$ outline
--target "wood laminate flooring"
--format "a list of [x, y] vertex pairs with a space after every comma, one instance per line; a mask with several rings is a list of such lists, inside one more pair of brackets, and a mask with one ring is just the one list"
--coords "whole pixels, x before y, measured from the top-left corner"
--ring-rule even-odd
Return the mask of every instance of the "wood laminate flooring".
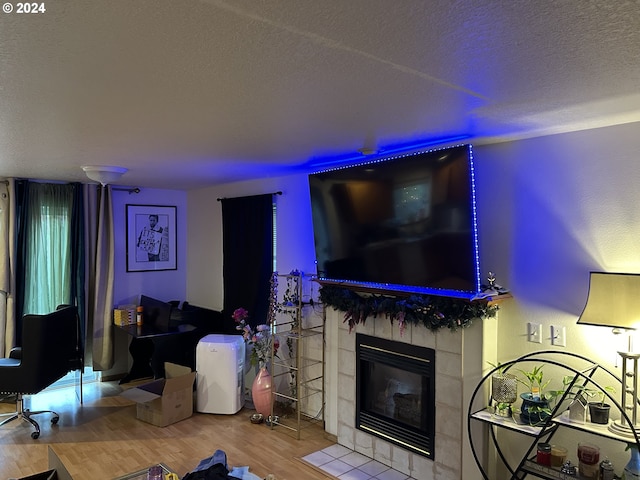
[[[248, 419], [253, 410], [243, 409], [235, 415], [218, 415], [194, 413], [192, 417], [172, 425], [162, 428], [137, 420], [135, 404], [120, 395], [122, 388], [115, 382], [96, 382], [85, 385], [83, 406], [77, 400], [74, 388], [61, 388], [45, 391], [33, 396], [26, 397], [25, 406], [31, 410], [52, 409], [60, 414], [59, 425], [51, 425], [49, 414], [35, 416], [41, 427], [41, 437], [36, 440], [31, 438], [32, 426], [26, 422], [16, 420], [0, 428], [0, 479], [18, 478], [48, 470], [47, 446], [51, 446], [75, 480], [91, 480], [110, 479], [163, 462], [181, 477], [196, 467], [199, 461], [210, 456], [218, 449], [225, 451], [230, 466], [249, 466], [251, 472], [262, 478], [272, 473], [277, 480], [323, 480], [333, 478], [302, 462], [300, 458], [336, 443], [317, 425], [302, 429], [300, 441], [291, 433], [277, 426], [272, 429], [264, 424], [252, 424]], [[15, 403], [0, 403], [0, 414], [15, 410]]]

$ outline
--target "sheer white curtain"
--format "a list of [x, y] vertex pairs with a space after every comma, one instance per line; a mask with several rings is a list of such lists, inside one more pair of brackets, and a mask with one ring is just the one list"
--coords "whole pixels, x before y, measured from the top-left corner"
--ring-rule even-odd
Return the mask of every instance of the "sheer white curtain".
[[87, 334], [87, 356], [95, 371], [102, 371], [111, 368], [114, 362], [113, 351], [112, 322], [114, 268], [114, 244], [112, 194], [110, 186], [102, 186], [88, 185], [85, 191], [85, 220], [87, 240], [88, 258], [86, 263], [88, 272], [88, 304], [87, 313], [88, 319]]
[[63, 184], [39, 183], [33, 182], [30, 187], [27, 202], [26, 242], [25, 263], [26, 277], [23, 306], [25, 314], [46, 314], [55, 310], [58, 305], [69, 303], [71, 297], [71, 219], [73, 207], [73, 184]]
[[0, 357], [5, 357], [15, 344], [15, 314], [13, 293], [15, 289], [15, 280], [12, 270], [15, 252], [13, 239], [14, 231], [15, 205], [11, 200], [14, 184], [13, 178], [6, 180], [0, 180]]

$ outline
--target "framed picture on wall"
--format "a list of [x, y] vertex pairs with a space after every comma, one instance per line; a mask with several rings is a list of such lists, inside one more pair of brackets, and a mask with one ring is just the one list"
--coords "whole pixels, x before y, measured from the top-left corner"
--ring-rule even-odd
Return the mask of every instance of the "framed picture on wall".
[[176, 239], [176, 206], [136, 205], [126, 204], [126, 220], [127, 272], [173, 270], [177, 270], [176, 254], [177, 250]]

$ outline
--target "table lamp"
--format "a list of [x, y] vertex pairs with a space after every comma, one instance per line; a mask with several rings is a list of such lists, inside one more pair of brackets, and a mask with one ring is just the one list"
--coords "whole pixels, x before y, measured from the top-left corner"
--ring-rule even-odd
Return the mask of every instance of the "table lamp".
[[[640, 274], [591, 272], [588, 297], [583, 311], [577, 323], [585, 325], [607, 326], [615, 329], [634, 330], [640, 327]], [[633, 351], [633, 339], [630, 333], [627, 351], [618, 351], [622, 359], [622, 396], [621, 407], [631, 421], [632, 426], [626, 423], [624, 416], [610, 424], [609, 429], [613, 432], [626, 437], [635, 437], [634, 430], [639, 430], [638, 419], [638, 361], [640, 354]]]

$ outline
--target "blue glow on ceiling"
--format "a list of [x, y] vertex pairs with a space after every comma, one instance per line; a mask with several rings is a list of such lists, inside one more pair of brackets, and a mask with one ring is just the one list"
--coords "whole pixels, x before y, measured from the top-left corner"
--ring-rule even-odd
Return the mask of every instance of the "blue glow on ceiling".
[[395, 153], [404, 152], [408, 153], [418, 149], [441, 144], [446, 144], [461, 141], [470, 138], [470, 135], [459, 135], [455, 136], [443, 137], [400, 144], [397, 144], [381, 147], [376, 151], [369, 155], [359, 152], [344, 154], [328, 157], [311, 159], [305, 166], [311, 169], [330, 169], [339, 167], [341, 165], [350, 165], [363, 160], [384, 159]]

